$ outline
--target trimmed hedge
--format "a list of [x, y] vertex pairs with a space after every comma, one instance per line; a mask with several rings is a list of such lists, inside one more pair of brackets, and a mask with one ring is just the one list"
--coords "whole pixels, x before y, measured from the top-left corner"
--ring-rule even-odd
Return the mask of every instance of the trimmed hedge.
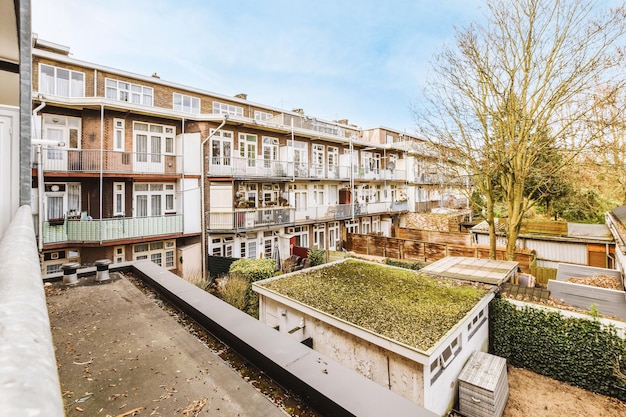
[[416, 271], [422, 269], [424, 266], [424, 264], [420, 262], [409, 262], [396, 259], [389, 258], [385, 258], [385, 262], [387, 265], [394, 266], [402, 268], [409, 269]]
[[251, 282], [255, 282], [264, 279], [272, 277], [274, 274], [276, 262], [272, 259], [267, 258], [263, 259], [251, 259], [243, 258], [245, 259], [240, 259], [232, 263], [229, 269], [229, 275], [236, 275], [247, 279]]
[[622, 372], [626, 372], [626, 342], [618, 336], [614, 327], [603, 326], [598, 320], [592, 319], [567, 318], [558, 313], [528, 307], [518, 310], [515, 305], [501, 298], [496, 298], [490, 304], [490, 350], [493, 354], [506, 358], [510, 364], [598, 393], [615, 397], [626, 402], [626, 381], [619, 378], [614, 370], [617, 363]]

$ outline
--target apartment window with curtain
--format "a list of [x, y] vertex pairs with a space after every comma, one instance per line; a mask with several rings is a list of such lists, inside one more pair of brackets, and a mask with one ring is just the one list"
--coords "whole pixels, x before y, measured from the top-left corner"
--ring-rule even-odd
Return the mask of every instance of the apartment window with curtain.
[[161, 216], [165, 214], [171, 214], [175, 213], [175, 188], [174, 184], [162, 183], [134, 183], [134, 193], [133, 197], [136, 217], [140, 217]]
[[200, 100], [199, 98], [177, 93], [173, 93], [173, 109], [178, 111], [195, 114], [200, 114]]
[[46, 94], [68, 97], [85, 97], [85, 73], [48, 65], [44, 64], [39, 64], [39, 92]]
[[105, 80], [106, 98], [138, 104], [152, 106], [154, 93], [153, 88], [140, 85], [124, 81], [107, 78]]
[[61, 221], [69, 216], [73, 217], [79, 215], [81, 211], [81, 192], [80, 183], [46, 183], [44, 189], [45, 221]]

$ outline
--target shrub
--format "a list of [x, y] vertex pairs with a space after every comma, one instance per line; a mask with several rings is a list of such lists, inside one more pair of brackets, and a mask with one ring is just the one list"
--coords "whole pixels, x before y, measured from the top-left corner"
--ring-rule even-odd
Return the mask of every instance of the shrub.
[[387, 258], [386, 257], [385, 262], [387, 265], [394, 266], [417, 271], [424, 267], [423, 263], [417, 262], [408, 262], [399, 260], [397, 259]]
[[310, 266], [315, 266], [320, 265], [324, 263], [325, 254], [325, 250], [321, 249], [309, 249], [308, 252], [307, 256], [310, 264]]
[[250, 282], [254, 282], [274, 276], [275, 266], [275, 261], [272, 259], [266, 258], [268, 259], [240, 259], [232, 263], [229, 269], [229, 276], [239, 276], [245, 278]]
[[248, 302], [248, 290], [250, 285], [248, 280], [246, 278], [236, 275], [223, 278], [219, 287], [219, 295], [221, 299], [233, 306], [243, 311], [246, 309]]
[[618, 336], [613, 326], [603, 326], [598, 319], [567, 318], [558, 313], [528, 307], [518, 310], [514, 305], [503, 299], [496, 298], [490, 304], [489, 318], [491, 351], [496, 355], [506, 358], [512, 365], [529, 369], [533, 371], [580, 387], [594, 392], [615, 397], [623, 401], [626, 400], [626, 381], [620, 378], [621, 370], [626, 369], [626, 342]]

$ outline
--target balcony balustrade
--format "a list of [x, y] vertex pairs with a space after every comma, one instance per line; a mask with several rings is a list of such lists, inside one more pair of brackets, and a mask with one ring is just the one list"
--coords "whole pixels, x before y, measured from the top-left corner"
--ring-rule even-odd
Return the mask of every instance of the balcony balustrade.
[[183, 214], [176, 215], [170, 215], [150, 217], [119, 218], [84, 220], [66, 220], [59, 222], [43, 222], [43, 244], [49, 244], [67, 242], [88, 242], [112, 241], [183, 233]]
[[[311, 164], [304, 162], [284, 161], [259, 158], [225, 157], [212, 157], [208, 172], [209, 176], [257, 177], [266, 178], [334, 179], [347, 181], [351, 178], [350, 166], [321, 164]], [[386, 169], [370, 170], [355, 167], [352, 174], [356, 180], [406, 180], [406, 171], [397, 169], [391, 170]]]
[[213, 211], [209, 213], [209, 220], [208, 229], [214, 231], [235, 231], [248, 230], [273, 226], [286, 225], [294, 223], [295, 215], [294, 217], [295, 209], [281, 207], [283, 208], [238, 209], [232, 212], [215, 212]]
[[101, 171], [105, 173], [139, 173], [162, 174], [180, 174], [182, 170], [182, 157], [176, 155], [149, 153], [83, 149], [79, 150], [73, 149], [43, 148], [42, 152], [43, 172], [60, 172], [97, 173]]

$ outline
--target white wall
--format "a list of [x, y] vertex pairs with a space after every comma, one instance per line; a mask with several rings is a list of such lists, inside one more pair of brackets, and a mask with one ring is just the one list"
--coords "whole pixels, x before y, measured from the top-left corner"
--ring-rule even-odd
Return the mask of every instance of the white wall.
[[201, 174], [201, 166], [202, 154], [200, 145], [201, 143], [201, 138], [200, 133], [186, 133], [183, 135], [177, 135], [177, 153], [183, 155], [184, 174], [193, 174], [197, 175]]
[[181, 181], [182, 186], [183, 202], [184, 211], [183, 214], [183, 231], [185, 234], [192, 233], [197, 233], [201, 232], [201, 215], [200, 208], [201, 204], [199, 179], [195, 178], [192, 179], [186, 178]]
[[0, 200], [0, 238], [4, 233], [19, 206], [19, 188], [20, 184], [19, 171], [19, 143], [20, 139], [19, 132], [19, 108], [15, 107], [0, 105], [0, 194], [2, 197]]

